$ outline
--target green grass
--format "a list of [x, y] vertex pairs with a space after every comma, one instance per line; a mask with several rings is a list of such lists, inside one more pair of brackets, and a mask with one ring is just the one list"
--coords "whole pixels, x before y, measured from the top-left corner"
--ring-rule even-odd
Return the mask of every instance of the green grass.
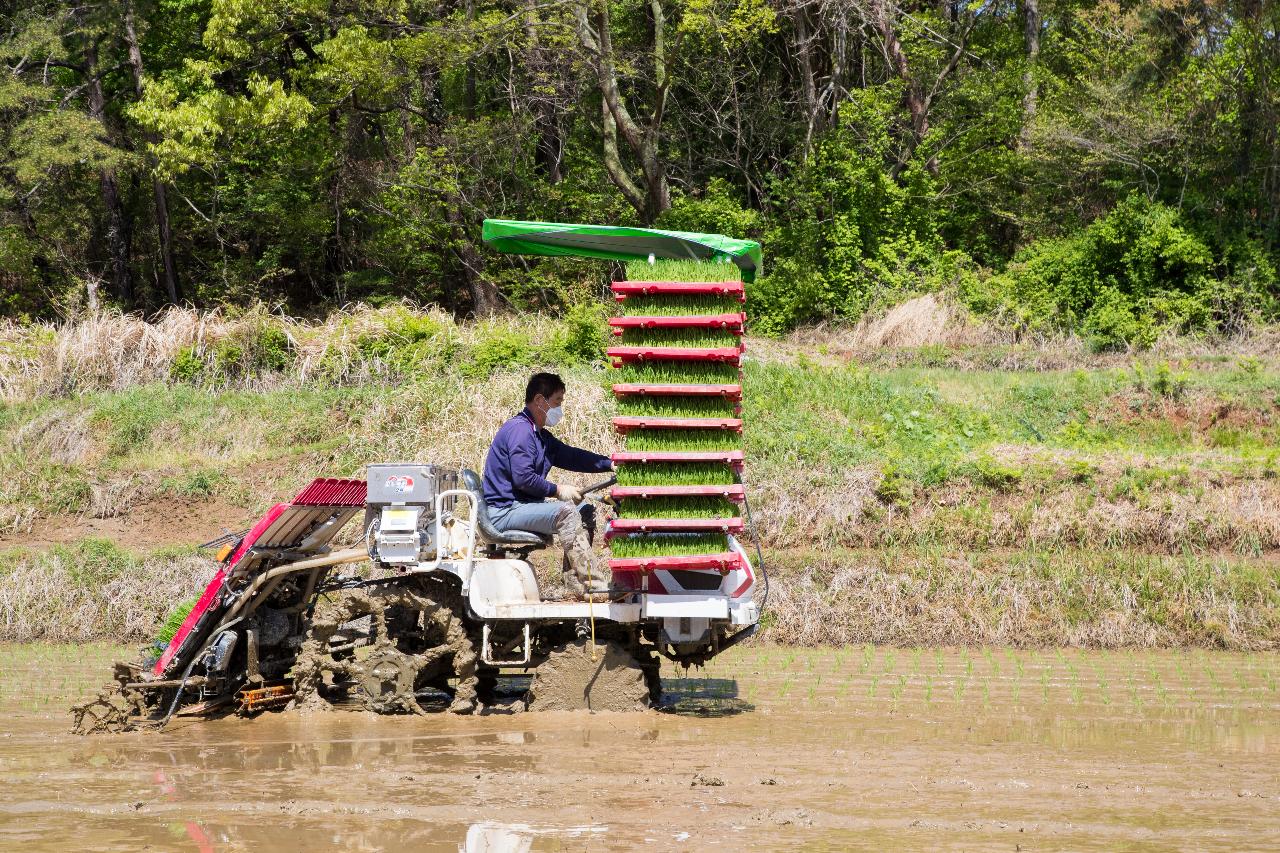
[[650, 557], [723, 553], [729, 550], [727, 538], [724, 534], [692, 534], [678, 535], [667, 534], [647, 536], [639, 535], [617, 537], [611, 540], [610, 547], [613, 556], [617, 558]]
[[739, 384], [741, 380], [739, 367], [723, 363], [701, 362], [675, 363], [671, 362], [633, 362], [608, 373], [607, 379], [609, 383], [667, 384]]
[[618, 486], [680, 485], [715, 485], [730, 484], [734, 482], [733, 472], [728, 465], [715, 463], [690, 462], [686, 463], [622, 463], [617, 468]]
[[631, 281], [661, 281], [704, 282], [737, 281], [741, 280], [741, 272], [733, 263], [716, 263], [695, 261], [657, 259], [652, 265], [646, 261], [635, 261], [626, 263], [627, 279]]
[[736, 417], [735, 412], [736, 404], [719, 397], [629, 396], [618, 400], [619, 414], [626, 416], [694, 417], [713, 418], [729, 418]]
[[626, 450], [645, 451], [720, 450], [742, 449], [742, 436], [737, 433], [721, 429], [691, 430], [662, 429], [658, 430], [634, 430], [628, 433], [625, 439]]
[[702, 295], [685, 295], [659, 295], [645, 296], [629, 295], [621, 304], [622, 314], [630, 316], [689, 316], [712, 315], [743, 312], [743, 305], [736, 296], [706, 294]]
[[721, 498], [691, 497], [663, 497], [647, 499], [626, 499], [621, 502], [618, 511], [619, 518], [730, 518], [739, 516], [738, 506], [734, 502]]
[[674, 347], [727, 347], [738, 346], [740, 337], [722, 329], [678, 328], [642, 329], [629, 328], [624, 330], [621, 341], [624, 346], [644, 345]]

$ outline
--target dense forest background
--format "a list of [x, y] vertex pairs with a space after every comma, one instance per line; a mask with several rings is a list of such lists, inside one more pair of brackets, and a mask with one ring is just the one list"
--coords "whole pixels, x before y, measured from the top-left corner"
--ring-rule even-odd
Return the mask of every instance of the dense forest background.
[[560, 308], [599, 293], [599, 265], [498, 257], [478, 242], [483, 217], [645, 224], [754, 237], [765, 243], [767, 273], [752, 293], [758, 332], [779, 332], [810, 321], [858, 316], [916, 293], [937, 290], [1020, 331], [1075, 331], [1100, 348], [1142, 345], [1169, 331], [1234, 334], [1275, 316], [1280, 256], [1280, 13], [1270, 0], [1037, 0], [912, 3], [866, 0], [123, 0], [77, 3], [0, 1], [0, 316], [48, 320], [109, 306], [152, 314], [173, 302], [207, 308], [267, 303], [304, 316], [355, 301], [436, 302], [459, 315]]

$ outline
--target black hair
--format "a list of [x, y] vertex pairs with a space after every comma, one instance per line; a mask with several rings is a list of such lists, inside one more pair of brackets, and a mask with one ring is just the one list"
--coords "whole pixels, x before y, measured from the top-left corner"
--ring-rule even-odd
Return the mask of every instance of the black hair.
[[559, 391], [564, 391], [566, 387], [564, 382], [559, 375], [545, 372], [534, 373], [526, 386], [525, 399], [525, 405], [531, 404], [535, 397], [540, 395], [547, 399]]

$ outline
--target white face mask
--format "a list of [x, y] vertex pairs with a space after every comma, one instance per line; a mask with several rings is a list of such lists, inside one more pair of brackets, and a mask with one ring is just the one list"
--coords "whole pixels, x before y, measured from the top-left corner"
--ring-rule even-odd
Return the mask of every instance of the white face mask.
[[[563, 419], [563, 407], [560, 406], [544, 408], [545, 422], [545, 426], [550, 427], [556, 426]], [[545, 402], [549, 403], [549, 399]]]

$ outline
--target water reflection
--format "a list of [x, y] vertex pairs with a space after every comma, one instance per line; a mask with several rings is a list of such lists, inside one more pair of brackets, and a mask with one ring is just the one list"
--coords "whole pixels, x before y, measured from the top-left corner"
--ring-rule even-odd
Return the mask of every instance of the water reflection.
[[458, 848], [461, 853], [525, 853], [532, 850], [535, 840], [539, 837], [581, 838], [595, 834], [602, 835], [608, 831], [608, 826], [594, 825], [567, 827], [532, 826], [524, 824], [513, 824], [487, 821], [472, 824], [468, 827], [465, 840]]

